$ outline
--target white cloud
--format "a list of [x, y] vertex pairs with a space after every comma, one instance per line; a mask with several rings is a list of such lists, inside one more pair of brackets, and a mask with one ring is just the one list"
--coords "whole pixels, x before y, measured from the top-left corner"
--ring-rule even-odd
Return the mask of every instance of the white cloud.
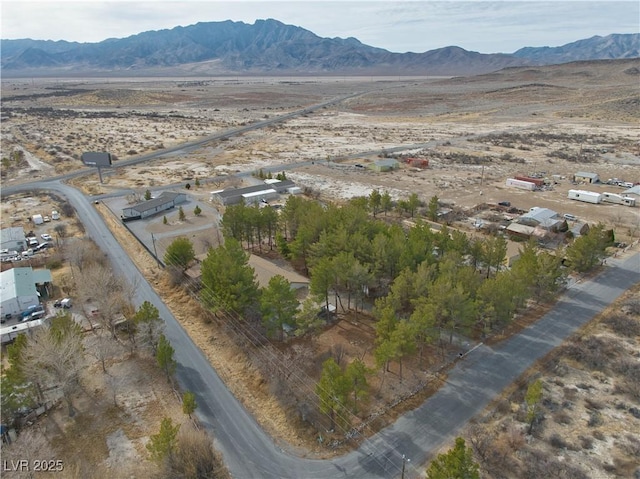
[[271, 18], [307, 29], [322, 37], [354, 37], [366, 44], [398, 52], [420, 52], [451, 45], [485, 53], [514, 51], [525, 46], [556, 46], [596, 35], [638, 32], [639, 5], [638, 1], [564, 1], [542, 2], [512, 1], [408, 1], [400, 2], [367, 0], [363, 1], [223, 1], [120, 1], [98, 2], [3, 0], [1, 6], [1, 38], [24, 38], [95, 42], [110, 38], [120, 38], [151, 30], [167, 29], [203, 22], [231, 20], [252, 23], [257, 19]]

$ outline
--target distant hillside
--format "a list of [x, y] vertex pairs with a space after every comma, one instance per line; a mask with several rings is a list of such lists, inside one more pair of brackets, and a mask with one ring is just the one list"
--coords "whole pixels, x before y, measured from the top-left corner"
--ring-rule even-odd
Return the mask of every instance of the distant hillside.
[[576, 61], [593, 60], [638, 58], [640, 54], [640, 34], [612, 34], [605, 37], [597, 36], [567, 44], [559, 47], [528, 47], [517, 50], [513, 55], [519, 58], [527, 59], [540, 64], [556, 64]]
[[555, 58], [572, 60], [600, 58], [627, 58], [638, 54], [638, 35], [613, 35], [604, 38], [598, 37], [555, 48], [528, 48], [519, 50], [516, 54], [482, 54], [451, 46], [422, 53], [395, 53], [363, 44], [355, 38], [322, 38], [307, 30], [270, 19], [257, 21], [252, 25], [232, 21], [201, 23], [185, 27], [146, 32], [120, 39], [110, 39], [97, 43], [56, 42], [25, 39], [1, 41], [1, 66], [4, 77], [76, 75], [167, 76], [174, 75], [234, 75], [243, 74], [266, 75], [293, 74], [425, 75], [460, 76], [488, 73], [507, 67], [555, 63]]

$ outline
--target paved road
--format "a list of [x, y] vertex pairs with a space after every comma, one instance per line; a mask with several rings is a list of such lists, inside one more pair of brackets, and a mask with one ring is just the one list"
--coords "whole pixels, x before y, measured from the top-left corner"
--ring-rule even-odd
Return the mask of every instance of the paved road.
[[75, 208], [88, 233], [108, 255], [116, 272], [125, 276], [138, 284], [136, 304], [146, 300], [156, 305], [166, 322], [166, 333], [176, 351], [177, 376], [180, 386], [196, 394], [198, 405], [197, 416], [216, 437], [216, 446], [223, 454], [226, 463], [235, 478], [387, 478], [400, 476], [403, 453], [408, 459], [406, 477], [418, 477], [421, 473], [413, 466], [424, 463], [431, 452], [451, 437], [536, 360], [561, 343], [564, 339], [614, 300], [640, 278], [640, 254], [634, 253], [624, 259], [610, 260], [603, 273], [592, 280], [574, 284], [550, 313], [518, 335], [493, 348], [482, 346], [474, 350], [450, 372], [446, 385], [417, 409], [403, 416], [395, 423], [366, 441], [360, 449], [342, 457], [323, 461], [298, 458], [282, 451], [227, 389], [205, 357], [188, 336], [112, 235], [91, 203], [77, 190], [57, 182], [30, 184], [28, 191], [43, 189], [65, 196]]

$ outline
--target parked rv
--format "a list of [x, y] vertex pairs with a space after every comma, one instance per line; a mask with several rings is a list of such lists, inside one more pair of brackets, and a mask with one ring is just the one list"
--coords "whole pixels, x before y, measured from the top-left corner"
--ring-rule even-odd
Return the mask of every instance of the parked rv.
[[620, 195], [615, 193], [603, 192], [602, 195], [602, 201], [615, 204], [619, 204], [634, 207], [637, 200], [633, 197], [629, 197]]
[[59, 220], [60, 218], [60, 217], [59, 213], [55, 210], [51, 212], [51, 219], [54, 220]]

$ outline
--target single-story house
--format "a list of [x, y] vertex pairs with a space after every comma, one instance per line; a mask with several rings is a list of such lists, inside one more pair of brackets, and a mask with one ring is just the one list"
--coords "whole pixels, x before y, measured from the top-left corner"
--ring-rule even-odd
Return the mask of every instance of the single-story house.
[[27, 310], [30, 306], [39, 304], [41, 295], [40, 288], [43, 294], [52, 281], [51, 272], [46, 269], [34, 270], [30, 267], [21, 267], [7, 270], [0, 273], [0, 294], [1, 298], [0, 307], [0, 317], [4, 318], [8, 315], [15, 315]]
[[577, 172], [574, 176], [574, 181], [578, 183], [588, 183], [586, 184], [596, 183], [600, 182], [599, 176], [595, 173], [587, 172]]
[[368, 165], [371, 170], [378, 172], [386, 172], [398, 169], [399, 167], [399, 163], [396, 159], [388, 158], [386, 159], [378, 160]]
[[249, 256], [248, 264], [255, 270], [256, 279], [261, 287], [267, 287], [271, 278], [277, 275], [280, 275], [290, 282], [292, 289], [300, 289], [309, 285], [309, 278], [292, 271], [285, 269], [266, 259], [253, 254]]
[[550, 231], [559, 231], [566, 230], [567, 227], [565, 219], [560, 217], [560, 215], [556, 212], [547, 208], [537, 207], [533, 207], [529, 211], [518, 218], [517, 222], [523, 225], [542, 228], [542, 229]]
[[167, 191], [160, 194], [157, 198], [142, 202], [130, 207], [123, 208], [123, 212], [122, 216], [123, 220], [144, 219], [160, 212], [168, 210], [173, 208], [177, 205], [186, 201], [186, 194]]
[[247, 204], [257, 203], [264, 199], [264, 201], [277, 198], [279, 194], [283, 194], [287, 193], [297, 185], [291, 180], [284, 180], [280, 181], [270, 182], [267, 184], [262, 184], [241, 188], [235, 188], [219, 191], [211, 192], [211, 201], [223, 205], [231, 205], [238, 204], [244, 201]]
[[0, 249], [6, 249], [10, 251], [21, 251], [27, 248], [27, 243], [23, 227], [11, 227], [7, 228], [0, 229]]
[[636, 185], [632, 187], [627, 189], [622, 192], [623, 196], [631, 197], [636, 198], [636, 203], [640, 203], [640, 185]]
[[[267, 287], [270, 280], [273, 276], [280, 275], [289, 281], [292, 289], [297, 290], [308, 287], [310, 279], [295, 272], [281, 267], [269, 260], [253, 254], [251, 254], [247, 263], [254, 269], [256, 279], [260, 287]], [[207, 256], [207, 254], [197, 255], [197, 261], [185, 272], [191, 280], [199, 284], [201, 280], [201, 263]]]

